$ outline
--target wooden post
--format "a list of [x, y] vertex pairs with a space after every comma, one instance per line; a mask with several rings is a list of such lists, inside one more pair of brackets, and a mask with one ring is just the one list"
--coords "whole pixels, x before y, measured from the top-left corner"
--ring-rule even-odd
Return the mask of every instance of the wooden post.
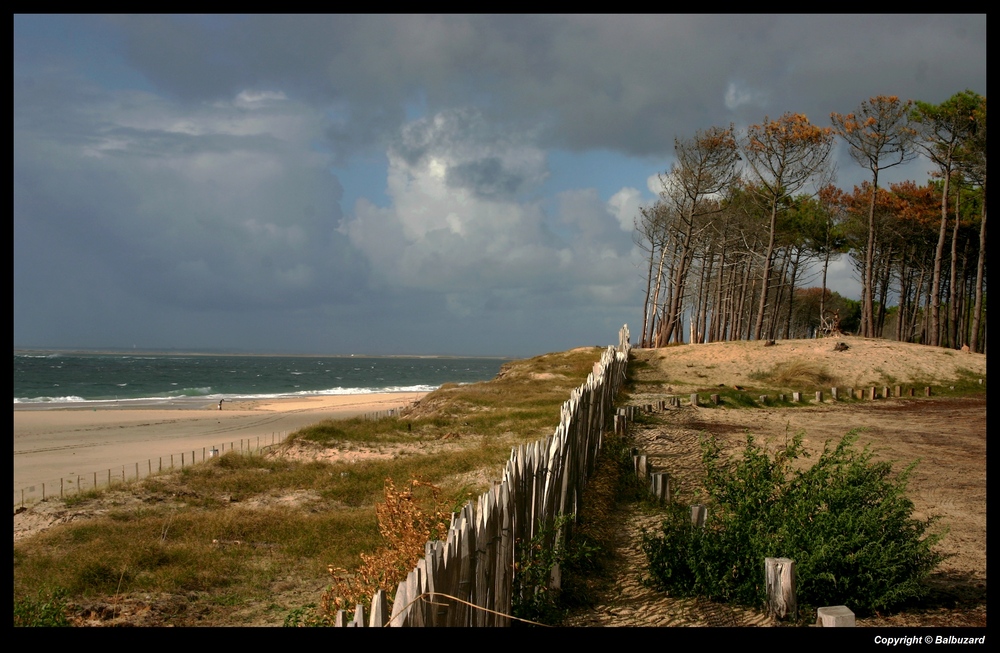
[[925, 396], [930, 397], [931, 395], [931, 388], [932, 387], [928, 386], [926, 387], [925, 388]]
[[670, 502], [669, 478], [667, 472], [652, 472], [650, 479], [650, 489], [652, 494], [660, 503]]
[[796, 391], [792, 393], [793, 399], [793, 403], [800, 403], [801, 401], [801, 393]]
[[388, 607], [386, 595], [384, 590], [378, 589], [373, 597], [371, 605], [371, 613], [369, 617], [369, 627], [384, 627], [388, 618]]
[[691, 515], [693, 524], [698, 527], [704, 527], [707, 519], [707, 506], [704, 504], [696, 504], [691, 506]]
[[94, 472], [93, 479], [93, 488], [95, 491], [97, 487], [96, 476], [96, 472]]
[[910, 397], [914, 397], [915, 392], [913, 387], [910, 387], [908, 390], [908, 396]]
[[823, 392], [821, 391], [816, 391], [816, 399], [817, 403], [822, 403], [823, 401]]
[[42, 501], [46, 500], [45, 499], [45, 484], [43, 483], [41, 484], [42, 488]]
[[876, 389], [874, 386], [870, 387], [868, 393], [869, 397], [867, 398], [872, 401], [876, 399]]
[[135, 475], [137, 481], [139, 478], [139, 466], [137, 461], [135, 464]]
[[62, 477], [60, 479], [60, 498], [62, 499], [64, 496], [64, 481]]
[[699, 398], [697, 393], [692, 393], [690, 397], [691, 405], [696, 407], [699, 406]]
[[786, 398], [786, 395], [782, 393], [778, 395], [779, 402], [785, 402]]
[[766, 403], [767, 399], [767, 395], [760, 395], [759, 400], [762, 404]]
[[845, 606], [826, 606], [817, 609], [817, 625], [825, 627], [855, 627], [856, 624], [854, 612]]
[[709, 396], [711, 400], [714, 405], [719, 405], [720, 403], [720, 395], [718, 394], [713, 394]]
[[[355, 612], [354, 617], [349, 625], [353, 627], [363, 627], [367, 625], [365, 622], [365, 613], [364, 608], [362, 604], [357, 604]], [[249, 439], [248, 441], [248, 450], [249, 448]]]
[[838, 401], [839, 399], [839, 392], [837, 387], [832, 387], [831, 390], [831, 396], [833, 401]]
[[648, 474], [648, 463], [646, 455], [637, 455], [633, 457], [635, 473], [640, 480], [647, 478]]
[[890, 389], [887, 385], [882, 388], [882, 397], [886, 399], [890, 398]]
[[791, 617], [794, 621], [797, 617], [797, 604], [795, 584], [795, 564], [793, 560], [786, 558], [770, 558], [765, 558], [765, 580], [768, 614], [782, 620]]
[[896, 385], [894, 391], [894, 396], [898, 398], [902, 396], [902, 389], [900, 385]]

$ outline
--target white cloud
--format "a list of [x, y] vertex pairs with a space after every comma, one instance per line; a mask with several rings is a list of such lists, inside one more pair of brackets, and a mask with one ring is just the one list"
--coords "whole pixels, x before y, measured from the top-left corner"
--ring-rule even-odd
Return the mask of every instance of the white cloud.
[[635, 228], [635, 218], [638, 216], [640, 207], [644, 204], [644, 199], [640, 190], [630, 187], [624, 187], [612, 196], [608, 203], [609, 209], [617, 220], [622, 231], [631, 233]]
[[489, 308], [488, 298], [516, 289], [530, 293], [574, 292], [591, 283], [614, 285], [622, 276], [623, 264], [631, 271], [630, 239], [623, 236], [621, 220], [615, 211], [629, 211], [638, 190], [625, 189], [611, 202], [603, 202], [592, 188], [560, 192], [555, 216], [548, 215], [530, 193], [547, 175], [544, 153], [526, 137], [487, 129], [475, 113], [459, 111], [442, 113], [408, 124], [388, 153], [387, 193], [391, 205], [379, 208], [364, 198], [357, 202], [353, 215], [344, 221], [341, 229], [369, 260], [374, 271], [392, 285], [446, 293], [446, 304], [454, 314], [464, 316]]
[[765, 97], [763, 92], [752, 89], [742, 82], [736, 81], [730, 81], [726, 89], [724, 96], [724, 102], [727, 109], [733, 111], [742, 106], [751, 104], [755, 104], [759, 106], [764, 106], [765, 102]]

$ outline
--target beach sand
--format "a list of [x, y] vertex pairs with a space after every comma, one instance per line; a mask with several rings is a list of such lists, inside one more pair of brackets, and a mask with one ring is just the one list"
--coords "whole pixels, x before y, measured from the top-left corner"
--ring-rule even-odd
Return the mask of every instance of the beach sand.
[[221, 412], [217, 402], [193, 401], [168, 407], [86, 406], [54, 409], [14, 406], [14, 506], [21, 504], [22, 490], [26, 501], [40, 499], [44, 482], [46, 496], [59, 496], [61, 478], [64, 493], [74, 492], [92, 487], [95, 473], [99, 485], [107, 484], [109, 473], [113, 481], [121, 481], [123, 470], [127, 481], [135, 478], [137, 465], [140, 478], [169, 465], [172, 454], [174, 467], [180, 467], [182, 451], [188, 465], [193, 454], [200, 463], [204, 450], [263, 446], [307, 425], [326, 419], [345, 418], [409, 405], [427, 393], [408, 392], [224, 402]]

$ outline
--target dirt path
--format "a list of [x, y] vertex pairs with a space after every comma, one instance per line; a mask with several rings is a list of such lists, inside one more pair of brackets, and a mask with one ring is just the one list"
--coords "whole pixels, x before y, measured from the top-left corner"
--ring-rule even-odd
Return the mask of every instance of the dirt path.
[[[871, 444], [882, 458], [903, 464], [921, 458], [908, 486], [918, 519], [938, 514], [941, 526], [949, 530], [939, 549], [949, 557], [931, 577], [932, 596], [925, 606], [895, 614], [858, 619], [858, 626], [986, 626], [986, 400], [983, 396], [965, 399], [936, 399], [884, 400], [872, 403], [830, 404], [792, 408], [730, 409], [686, 406], [657, 414], [657, 424], [634, 428], [637, 447], [648, 455], [655, 470], [670, 471], [672, 492], [678, 501], [695, 504], [695, 482], [700, 466], [699, 438], [706, 433], [717, 436], [732, 452], [744, 443], [747, 432], [777, 447], [794, 434], [803, 431], [806, 448], [818, 453], [826, 440], [837, 440], [851, 429], [859, 429], [860, 445]], [[575, 626], [754, 626], [773, 625], [765, 615], [704, 601], [672, 599], [642, 586], [640, 578], [646, 562], [639, 548], [642, 528], [655, 529], [657, 517], [632, 508], [624, 514], [615, 576], [593, 609], [572, 614], [566, 623]], [[641, 405], [653, 399], [639, 395], [632, 402]]]

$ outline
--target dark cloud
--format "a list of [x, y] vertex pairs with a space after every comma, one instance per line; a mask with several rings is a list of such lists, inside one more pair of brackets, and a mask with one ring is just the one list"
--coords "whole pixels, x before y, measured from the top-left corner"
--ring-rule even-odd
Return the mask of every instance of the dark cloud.
[[[555, 349], [608, 338], [641, 303], [629, 226], [640, 204], [652, 198], [644, 176], [669, 167], [674, 141], [716, 124], [744, 126], [793, 110], [821, 124], [877, 93], [938, 102], [965, 88], [986, 94], [986, 19], [983, 15], [495, 16], [473, 15], [136, 16], [16, 16], [14, 38], [14, 246], [15, 343], [198, 343], [262, 348], [280, 339], [316, 351], [338, 349], [333, 343], [360, 350], [467, 353], [525, 352], [526, 345]], [[859, 183], [864, 174], [838, 146], [841, 186]], [[638, 160], [651, 168], [634, 179], [619, 179]]]
[[[639, 155], [669, 153], [673, 139], [717, 123], [760, 121], [764, 113], [803, 112], [818, 120], [843, 107], [845, 89], [856, 89], [854, 103], [878, 93], [944, 98], [985, 78], [985, 16], [803, 16], [767, 15], [715, 16], [324, 16], [222, 17], [135, 16], [115, 18], [122, 31], [129, 60], [157, 86], [188, 102], [229, 97], [244, 88], [278, 86], [316, 104], [345, 103], [346, 122], [329, 129], [330, 139], [347, 153], [388, 136], [404, 122], [406, 104], [421, 101], [431, 113], [470, 101], [520, 127], [540, 127], [550, 145], [576, 150], [598, 147]], [[732, 82], [741, 80], [760, 101], [733, 113], [720, 102]]]

